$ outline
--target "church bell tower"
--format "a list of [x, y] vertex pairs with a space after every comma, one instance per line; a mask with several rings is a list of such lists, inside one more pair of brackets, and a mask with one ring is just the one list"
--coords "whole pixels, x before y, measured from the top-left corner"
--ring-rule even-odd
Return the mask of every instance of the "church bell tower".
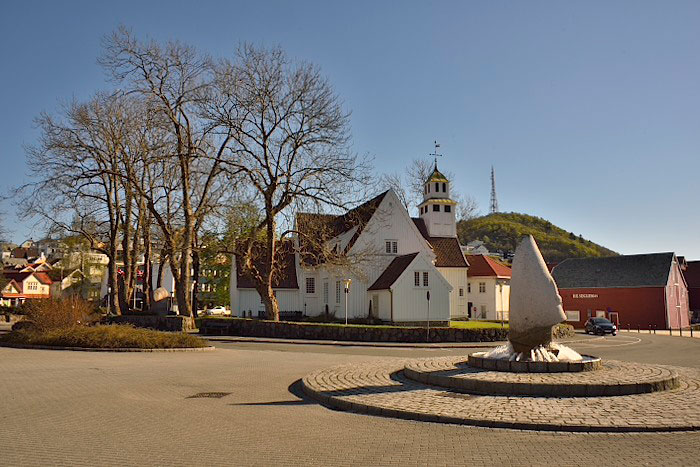
[[[427, 228], [429, 236], [434, 237], [456, 237], [456, 207], [457, 203], [450, 198], [450, 182], [438, 169], [436, 160], [433, 171], [424, 184], [424, 197], [422, 203], [418, 206], [421, 218], [423, 219]], [[439, 147], [436, 142], [436, 148]]]

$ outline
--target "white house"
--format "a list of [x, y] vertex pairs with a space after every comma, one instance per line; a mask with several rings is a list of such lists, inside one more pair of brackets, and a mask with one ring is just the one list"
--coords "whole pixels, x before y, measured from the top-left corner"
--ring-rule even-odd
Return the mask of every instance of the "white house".
[[488, 255], [466, 255], [470, 266], [468, 273], [468, 283], [469, 317], [473, 319], [492, 320], [502, 320], [507, 321], [509, 317], [509, 304], [511, 269]]
[[[456, 233], [455, 202], [450, 197], [449, 181], [436, 168], [424, 185], [424, 200], [419, 206], [420, 217], [412, 218], [392, 189], [341, 215], [298, 214], [296, 221], [297, 228], [302, 234], [282, 245], [282, 273], [277, 276], [273, 286], [282, 312], [299, 312], [311, 316], [328, 313], [340, 318], [365, 318], [369, 316], [392, 322], [448, 321], [452, 317], [467, 315], [467, 262], [461, 250]], [[251, 279], [234, 257], [231, 278], [231, 309], [240, 316], [259, 315], [265, 310]], [[343, 264], [328, 262], [307, 239], [314, 236], [322, 238], [322, 251], [331, 251], [348, 260]], [[344, 284], [351, 279], [346, 305]], [[428, 318], [428, 292], [430, 292], [430, 305]]]

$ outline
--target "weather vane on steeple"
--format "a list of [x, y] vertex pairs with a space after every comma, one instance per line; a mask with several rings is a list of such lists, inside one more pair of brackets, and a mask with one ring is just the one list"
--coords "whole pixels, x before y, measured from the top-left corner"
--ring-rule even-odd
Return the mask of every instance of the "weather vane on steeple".
[[441, 156], [443, 155], [438, 153], [438, 149], [440, 148], [440, 144], [436, 141], [434, 141], [434, 148], [435, 146], [434, 153], [433, 153], [428, 154], [431, 156], [434, 156], [435, 164], [435, 169], [437, 169], [437, 157], [443, 157]]

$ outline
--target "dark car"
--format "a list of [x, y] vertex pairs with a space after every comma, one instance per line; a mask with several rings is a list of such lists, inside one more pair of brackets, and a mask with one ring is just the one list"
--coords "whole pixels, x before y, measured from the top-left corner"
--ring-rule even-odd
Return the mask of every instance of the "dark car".
[[586, 321], [585, 326], [585, 330], [586, 334], [590, 333], [594, 334], [603, 335], [609, 333], [614, 336], [617, 332], [617, 326], [606, 318], [597, 317], [595, 318], [590, 318]]

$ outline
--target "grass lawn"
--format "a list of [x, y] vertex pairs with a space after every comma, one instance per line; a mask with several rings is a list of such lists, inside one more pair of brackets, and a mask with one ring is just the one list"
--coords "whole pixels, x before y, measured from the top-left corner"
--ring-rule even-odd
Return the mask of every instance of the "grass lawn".
[[207, 342], [197, 337], [184, 333], [163, 332], [147, 329], [138, 328], [128, 325], [101, 325], [97, 326], [80, 326], [61, 328], [42, 331], [27, 329], [13, 331], [0, 337], [0, 342], [15, 344], [51, 346], [93, 348], [131, 348], [154, 349], [179, 348], [197, 348], [209, 346]]
[[[482, 321], [451, 321], [449, 326], [454, 328], [473, 329], [488, 329], [501, 328], [501, 323], [490, 322]], [[505, 322], [504, 326], [504, 330], [509, 328], [509, 324]]]

